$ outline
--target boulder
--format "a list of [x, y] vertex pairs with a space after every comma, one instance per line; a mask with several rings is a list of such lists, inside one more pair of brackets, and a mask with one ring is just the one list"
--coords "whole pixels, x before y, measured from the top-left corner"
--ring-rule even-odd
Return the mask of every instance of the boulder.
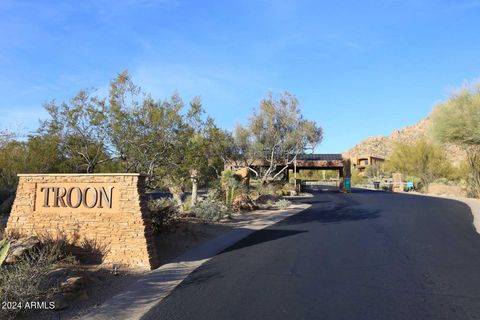
[[28, 253], [28, 252], [34, 248], [37, 248], [40, 244], [40, 240], [34, 236], [22, 238], [16, 239], [11, 241], [10, 246], [9, 252], [5, 262], [10, 264], [15, 263], [19, 261], [21, 257]]
[[279, 196], [275, 195], [261, 195], [254, 201], [258, 204], [271, 204], [276, 202], [281, 199], [283, 199]]
[[250, 183], [250, 171], [248, 168], [244, 167], [245, 168], [241, 168], [235, 171], [235, 176], [239, 179], [242, 184], [248, 186]]
[[250, 211], [258, 209], [258, 207], [249, 195], [241, 195], [237, 197], [233, 200], [232, 206], [232, 210], [236, 212], [245, 211]]
[[76, 275], [66, 278], [59, 286], [59, 293], [56, 294], [54, 298], [55, 306], [55, 310], [62, 310], [69, 307], [73, 303], [80, 301], [88, 300], [88, 295], [86, 289], [87, 278], [81, 275]]

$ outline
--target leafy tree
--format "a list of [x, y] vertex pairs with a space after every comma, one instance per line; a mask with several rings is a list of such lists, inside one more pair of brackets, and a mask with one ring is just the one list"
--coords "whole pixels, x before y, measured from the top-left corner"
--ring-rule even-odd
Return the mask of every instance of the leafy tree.
[[187, 129], [184, 131], [186, 135], [186, 141], [182, 156], [178, 161], [189, 171], [192, 188], [191, 207], [195, 206], [197, 202], [197, 196], [198, 186], [201, 181], [205, 184], [207, 181], [220, 178], [220, 173], [223, 169], [230, 150], [231, 136], [227, 132], [220, 129], [216, 126], [213, 119], [209, 118], [203, 120], [204, 111], [200, 100], [197, 98], [190, 103], [190, 109], [186, 117]]
[[166, 186], [172, 194], [176, 203], [181, 206], [184, 182], [188, 177], [188, 172], [181, 164], [184, 154], [184, 149], [187, 142], [187, 127], [184, 117], [181, 112], [184, 107], [183, 100], [175, 93], [170, 99], [156, 101], [150, 96], [142, 92], [140, 88], [133, 83], [128, 73], [124, 71], [118, 75], [116, 79], [112, 81], [110, 87], [108, 111], [110, 142], [116, 151], [117, 156], [123, 161], [126, 172], [137, 172], [147, 175], [146, 183], [148, 188], [155, 189]]
[[92, 96], [88, 91], [82, 90], [68, 102], [64, 102], [58, 105], [53, 101], [44, 105], [51, 119], [44, 121], [39, 131], [43, 135], [59, 140], [61, 145], [61, 151], [69, 160], [77, 172], [83, 172], [90, 173], [94, 172], [98, 165], [111, 160], [111, 156], [107, 149], [108, 145], [106, 125], [105, 102], [96, 96]]
[[69, 172], [68, 160], [62, 155], [59, 149], [60, 143], [56, 137], [51, 138], [46, 136], [36, 135], [32, 135], [25, 141], [12, 140], [0, 150], [0, 189], [9, 190], [14, 190], [18, 182], [17, 173], [42, 173]]
[[208, 165], [215, 174], [216, 178], [220, 178], [223, 170], [225, 166], [229, 161], [234, 153], [234, 139], [232, 134], [228, 131], [217, 127], [213, 119], [209, 118], [207, 121], [205, 131], [206, 129], [206, 155], [208, 155]]
[[125, 171], [130, 172], [139, 172], [147, 175], [147, 186], [153, 189], [164, 186], [168, 188], [178, 205], [182, 205], [182, 196], [185, 185], [189, 180], [192, 186], [192, 206], [196, 205], [198, 185], [210, 177], [216, 177], [222, 169], [231, 138], [226, 132], [219, 129], [211, 118], [204, 119], [204, 111], [199, 98], [193, 99], [186, 110], [182, 100], [176, 93], [169, 99], [162, 101], [155, 101], [148, 95], [141, 92], [140, 88], [135, 85], [127, 72], [121, 72], [111, 84], [110, 89], [108, 111], [110, 141], [118, 156], [125, 164]]
[[444, 176], [446, 172], [448, 172], [450, 165], [442, 149], [439, 147], [426, 141], [425, 139], [421, 139], [412, 144], [401, 143], [396, 145], [393, 150], [392, 154], [385, 164], [385, 170], [392, 172], [397, 171], [402, 173], [404, 175], [409, 175], [417, 177], [421, 180], [426, 192], [428, 192], [428, 187], [431, 182], [437, 178]]
[[12, 141], [16, 138], [17, 134], [7, 129], [0, 129], [0, 150], [4, 148], [8, 145], [8, 143]]
[[[235, 135], [237, 158], [242, 160], [261, 180], [263, 184], [276, 178], [294, 162], [298, 155], [308, 149], [313, 149], [322, 140], [323, 134], [322, 128], [317, 126], [315, 122], [304, 119], [300, 112], [300, 108], [297, 98], [289, 92], [285, 92], [276, 98], [270, 93], [261, 102], [259, 108], [250, 119], [247, 128], [238, 126]], [[252, 169], [253, 160], [261, 160], [261, 165], [266, 167], [264, 171]]]
[[467, 158], [469, 170], [468, 181], [468, 192], [470, 196], [476, 197], [480, 197], [480, 84], [465, 88], [455, 93], [445, 102], [436, 107], [432, 115], [432, 132], [434, 137], [439, 141], [443, 143], [451, 143], [462, 146], [467, 153]]
[[380, 178], [384, 177], [383, 164], [378, 163], [374, 163], [366, 168], [366, 176], [371, 179]]

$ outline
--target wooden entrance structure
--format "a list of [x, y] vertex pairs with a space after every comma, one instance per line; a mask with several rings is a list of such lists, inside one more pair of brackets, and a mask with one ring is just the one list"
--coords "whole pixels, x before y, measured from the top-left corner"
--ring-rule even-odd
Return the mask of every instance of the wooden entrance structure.
[[[291, 162], [285, 170], [285, 164], [278, 164], [276, 170], [277, 172], [283, 169], [283, 178], [288, 181], [296, 178], [296, 174], [301, 170], [336, 170], [339, 172], [340, 182], [340, 189], [343, 189], [343, 178], [351, 178], [351, 166], [350, 159], [342, 156], [342, 154], [301, 154], [297, 156], [296, 160]], [[256, 160], [251, 163], [250, 167], [256, 170], [257, 172], [269, 167], [269, 164], [261, 160]], [[237, 170], [241, 168], [235, 167], [232, 162], [228, 169]], [[293, 171], [293, 177], [289, 175], [289, 171]]]

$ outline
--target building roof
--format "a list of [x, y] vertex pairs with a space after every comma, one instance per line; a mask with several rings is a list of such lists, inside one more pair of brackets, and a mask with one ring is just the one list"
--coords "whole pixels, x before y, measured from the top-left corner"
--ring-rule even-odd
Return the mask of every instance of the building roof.
[[299, 154], [297, 157], [298, 160], [317, 161], [326, 161], [343, 160], [343, 158], [341, 154]]

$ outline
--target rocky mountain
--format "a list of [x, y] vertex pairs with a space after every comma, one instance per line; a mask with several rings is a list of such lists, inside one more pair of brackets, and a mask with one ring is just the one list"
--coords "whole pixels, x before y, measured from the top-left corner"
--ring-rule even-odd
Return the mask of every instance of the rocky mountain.
[[[369, 137], [345, 152], [344, 153], [345, 156], [350, 157], [364, 155], [370, 155], [388, 159], [396, 143], [412, 143], [422, 138], [430, 140], [431, 139], [428, 134], [428, 130], [430, 123], [429, 117], [421, 120], [415, 124], [399, 130], [394, 130], [390, 136], [377, 136]], [[452, 163], [457, 164], [465, 159], [465, 152], [459, 147], [455, 145], [446, 145], [445, 148], [448, 157]]]

